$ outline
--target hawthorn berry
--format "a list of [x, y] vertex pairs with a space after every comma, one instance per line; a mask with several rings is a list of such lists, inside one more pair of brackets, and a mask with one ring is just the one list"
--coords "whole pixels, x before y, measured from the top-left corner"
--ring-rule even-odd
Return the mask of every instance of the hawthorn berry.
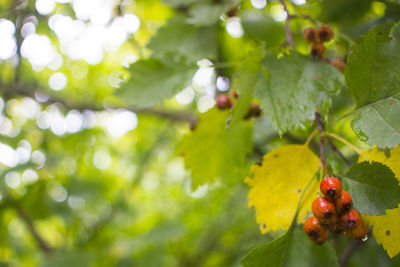
[[217, 106], [220, 109], [226, 109], [231, 107], [232, 105], [232, 103], [228, 95], [224, 93], [218, 95], [216, 100]]
[[238, 94], [234, 89], [231, 89], [230, 91], [232, 96], [236, 99], [237, 99], [239, 95]]
[[342, 190], [339, 198], [335, 200], [336, 211], [339, 213], [342, 213], [351, 209], [352, 205], [352, 198], [350, 194], [346, 191]]
[[303, 37], [310, 43], [317, 43], [319, 40], [318, 33], [316, 29], [309, 27], [311, 28], [306, 28], [303, 33]]
[[311, 54], [315, 57], [321, 57], [326, 51], [326, 46], [325, 48], [324, 44], [320, 43], [312, 43], [311, 46]]
[[340, 217], [340, 221], [343, 223], [346, 228], [351, 229], [358, 227], [361, 223], [362, 223], [360, 214], [354, 209], [351, 209], [345, 213]]
[[249, 110], [245, 117], [245, 119], [247, 119], [251, 117], [259, 117], [261, 114], [261, 109], [259, 105], [259, 104], [252, 102], [251, 104], [250, 102]]
[[318, 244], [322, 244], [326, 241], [328, 237], [328, 233], [326, 229], [320, 222], [316, 217], [312, 216], [307, 219], [304, 224], [303, 229], [310, 239], [312, 241]]
[[317, 30], [320, 42], [327, 42], [334, 38], [334, 34], [333, 30], [330, 26], [326, 25], [321, 25]]
[[335, 214], [335, 207], [333, 203], [322, 197], [317, 197], [312, 204], [312, 211], [315, 216], [316, 217], [323, 223], [327, 224], [334, 223], [338, 220]]
[[227, 12], [227, 14], [229, 17], [233, 17], [237, 15], [238, 14], [238, 10], [235, 6], [235, 8], [233, 8]]
[[345, 63], [340, 59], [332, 59], [329, 63], [336, 68], [342, 72], [344, 72], [346, 64], [345, 66]]
[[346, 233], [347, 236], [352, 238], [356, 238], [357, 239], [362, 238], [366, 236], [368, 232], [368, 228], [362, 221], [357, 227], [350, 229], [347, 230]]
[[332, 201], [333, 200], [338, 199], [341, 195], [342, 189], [342, 185], [340, 181], [337, 178], [333, 177], [327, 177], [329, 178], [325, 178], [320, 184], [320, 189], [321, 191], [327, 199]]

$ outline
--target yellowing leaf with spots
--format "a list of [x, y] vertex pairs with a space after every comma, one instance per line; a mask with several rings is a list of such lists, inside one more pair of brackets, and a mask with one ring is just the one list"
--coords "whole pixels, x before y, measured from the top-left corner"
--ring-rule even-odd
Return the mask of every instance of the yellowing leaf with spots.
[[[252, 169], [254, 178], [246, 178], [245, 181], [251, 188], [248, 195], [249, 201], [249, 207], [254, 207], [256, 212], [256, 219], [263, 234], [271, 230], [284, 229], [288, 229], [295, 214], [299, 199], [310, 179], [314, 176], [318, 169], [319, 165], [319, 158], [305, 145], [285, 145], [265, 155], [261, 166], [255, 164]], [[312, 200], [316, 197], [318, 189], [318, 182], [316, 178], [304, 196], [297, 220], [302, 223], [311, 209]]]
[[[382, 245], [388, 254], [391, 258], [395, 256], [400, 253], [400, 204], [399, 207], [391, 210], [387, 210], [385, 215], [377, 216], [368, 216], [364, 215], [363, 218], [366, 223], [373, 226], [373, 234], [378, 243]], [[388, 157], [383, 151], [379, 151], [376, 147], [370, 151], [365, 153], [366, 156], [370, 162], [374, 161], [379, 162], [386, 165], [392, 169], [395, 174], [397, 179], [400, 181], [400, 146], [398, 146], [394, 149], [390, 150], [390, 156]], [[364, 159], [360, 158], [360, 162]]]

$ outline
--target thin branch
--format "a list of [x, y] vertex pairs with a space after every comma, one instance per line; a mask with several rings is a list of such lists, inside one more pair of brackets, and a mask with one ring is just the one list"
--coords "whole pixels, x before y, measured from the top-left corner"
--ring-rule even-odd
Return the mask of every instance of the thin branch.
[[340, 267], [345, 267], [353, 254], [362, 244], [364, 242], [360, 241], [362, 240], [356, 239], [352, 241], [352, 242], [346, 249], [342, 255], [339, 260], [339, 263]]
[[[194, 114], [186, 112], [179, 111], [165, 110], [149, 108], [139, 108], [132, 106], [112, 106], [104, 107], [96, 105], [89, 103], [72, 103], [65, 100], [56, 96], [52, 95], [51, 96], [46, 94], [50, 98], [45, 102], [48, 104], [53, 104], [58, 103], [62, 105], [68, 109], [74, 109], [79, 111], [90, 110], [96, 111], [100, 111], [108, 109], [126, 109], [136, 113], [141, 114], [150, 115], [172, 120], [186, 122], [190, 123], [192, 126], [196, 124], [198, 120]], [[15, 96], [21, 95], [30, 97], [35, 99], [35, 88], [28, 89], [24, 87], [16, 85], [17, 86], [11, 86], [8, 88], [2, 85], [3, 94], [10, 97]], [[36, 92], [43, 94], [37, 90]]]
[[321, 164], [323, 167], [326, 175], [329, 175], [328, 170], [324, 156], [324, 146], [325, 138], [321, 133], [320, 140], [320, 160]]
[[293, 35], [291, 30], [290, 28], [290, 24], [291, 16], [292, 16], [289, 12], [286, 4], [284, 0], [280, 0], [280, 2], [282, 5], [287, 15], [285, 23], [285, 27], [286, 39], [287, 44], [291, 46], [294, 50], [295, 48], [295, 44], [293, 39]]
[[309, 15], [301, 14], [292, 14], [287, 16], [291, 19], [302, 19], [307, 20], [315, 24], [318, 22], [310, 16]]
[[53, 252], [53, 248], [48, 245], [46, 241], [43, 239], [42, 238], [36, 230], [34, 226], [32, 221], [25, 211], [20, 207], [16, 205], [14, 205], [15, 208], [19, 217], [24, 221], [27, 226], [29, 231], [38, 244], [42, 251], [48, 254], [52, 253]]
[[350, 160], [340, 151], [329, 137], [327, 137], [328, 142], [332, 149], [345, 161], [349, 168], [351, 168], [352, 164]]
[[320, 162], [324, 169], [326, 174], [329, 175], [326, 163], [324, 156], [324, 146], [325, 138], [323, 134], [325, 130], [325, 127], [322, 121], [321, 116], [317, 111], [315, 114], [315, 121], [317, 128], [320, 132]]

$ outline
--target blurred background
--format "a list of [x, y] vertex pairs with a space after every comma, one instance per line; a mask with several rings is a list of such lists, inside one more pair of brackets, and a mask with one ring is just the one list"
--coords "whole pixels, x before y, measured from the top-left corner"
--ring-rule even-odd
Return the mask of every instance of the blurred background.
[[[214, 107], [216, 93], [229, 90], [235, 63], [243, 59], [254, 43], [263, 42], [268, 49], [284, 42], [284, 20], [288, 17], [279, 1], [253, 0], [238, 1], [142, 0], [0, 0], [0, 244], [0, 266], [239, 266], [240, 259], [254, 247], [278, 236], [279, 232], [261, 236], [253, 211], [247, 208], [247, 188], [241, 176], [232, 183], [217, 182], [203, 185], [192, 190], [190, 173], [185, 169], [182, 157], [176, 152], [181, 138], [188, 133], [196, 121], [196, 116]], [[129, 65], [156, 52], [145, 47], [149, 41], [168, 20], [178, 16], [182, 12], [188, 15], [190, 23], [199, 26], [213, 24], [217, 30], [215, 41], [218, 49], [218, 61], [206, 57], [200, 60], [189, 85], [151, 109], [125, 105], [124, 99], [113, 94], [130, 78]], [[341, 29], [335, 41], [328, 44], [330, 56], [345, 58], [349, 44], [375, 24], [394, 23], [400, 16], [400, 1], [344, 0], [292, 0], [287, 3], [295, 13], [310, 16]], [[260, 160], [263, 154], [285, 143], [303, 143], [308, 134], [304, 131], [281, 137], [272, 129], [267, 117], [263, 116], [253, 122], [254, 153], [248, 158], [248, 166]], [[351, 259], [350, 266], [395, 266], [372, 238]], [[299, 19], [292, 23], [297, 50], [304, 54], [309, 54], [308, 44], [302, 38], [302, 30], [313, 22]], [[338, 116], [352, 108], [348, 95], [345, 91], [336, 98]], [[358, 142], [349, 127], [349, 120], [344, 120], [336, 129], [349, 139]], [[335, 241], [339, 252], [347, 244], [345, 239]], [[341, 167], [334, 155], [330, 160], [339, 173]], [[179, 29], [169, 37], [179, 39], [182, 34]], [[355, 161], [355, 156], [344, 148], [344, 152]], [[159, 46], [169, 45], [161, 40]], [[210, 21], [211, 12], [215, 19]]]

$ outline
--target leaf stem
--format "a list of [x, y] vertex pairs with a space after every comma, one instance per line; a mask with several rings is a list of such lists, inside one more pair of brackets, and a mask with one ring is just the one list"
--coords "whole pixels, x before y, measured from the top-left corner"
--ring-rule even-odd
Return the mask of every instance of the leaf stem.
[[291, 30], [290, 27], [291, 14], [289, 12], [286, 4], [284, 0], [279, 0], [283, 8], [287, 15], [285, 23], [285, 27], [286, 39], [287, 44], [291, 46], [292, 49], [295, 49], [295, 44], [293, 39], [293, 35]]
[[326, 135], [331, 137], [345, 144], [354, 150], [358, 155], [362, 156], [365, 160], [369, 161], [368, 157], [363, 153], [363, 151], [358, 148], [345, 139], [340, 136], [330, 132], [326, 132]]
[[305, 143], [305, 146], [308, 146], [312, 139], [314, 138], [318, 131], [318, 129], [314, 129], [314, 130], [307, 139]]
[[302, 201], [306, 192], [307, 192], [313, 181], [316, 177], [316, 175], [314, 175], [309, 181], [308, 183], [304, 189], [300, 197], [297, 205], [295, 214], [289, 229], [292, 229], [294, 226], [298, 216], [301, 204]]

